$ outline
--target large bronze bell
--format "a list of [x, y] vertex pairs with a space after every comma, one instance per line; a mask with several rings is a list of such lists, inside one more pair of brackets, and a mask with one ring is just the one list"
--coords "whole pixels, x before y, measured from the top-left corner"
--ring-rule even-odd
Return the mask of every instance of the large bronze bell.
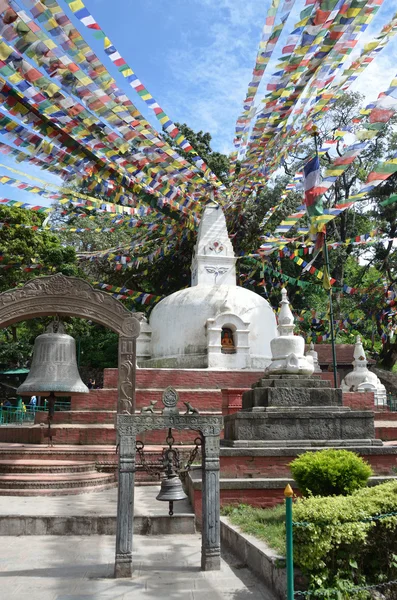
[[181, 480], [173, 471], [167, 473], [167, 477], [163, 479], [161, 483], [161, 488], [159, 493], [156, 498], [157, 500], [169, 502], [169, 515], [173, 517], [173, 502], [186, 499], [187, 497], [183, 489]]
[[73, 393], [89, 393], [88, 389], [81, 379], [78, 370], [76, 360], [76, 348], [74, 338], [66, 334], [62, 322], [54, 321], [47, 328], [45, 333], [38, 336], [35, 341], [31, 368], [26, 380], [17, 390], [17, 394], [24, 395], [38, 394], [44, 396], [52, 392], [60, 394]]

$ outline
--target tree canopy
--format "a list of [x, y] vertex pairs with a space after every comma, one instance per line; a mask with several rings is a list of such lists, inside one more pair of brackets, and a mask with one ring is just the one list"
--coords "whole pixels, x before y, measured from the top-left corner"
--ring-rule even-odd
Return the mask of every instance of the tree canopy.
[[[190, 265], [198, 227], [186, 213], [176, 220], [174, 215], [160, 213], [154, 209], [142, 216], [121, 218], [103, 211], [81, 207], [71, 215], [58, 205], [50, 218], [51, 231], [41, 229], [44, 216], [30, 211], [0, 207], [2, 266], [0, 289], [5, 290], [41, 273], [58, 272], [85, 277], [92, 282], [106, 283], [116, 289], [125, 288], [158, 297], [166, 296], [190, 284]], [[397, 176], [393, 175], [370, 196], [344, 211], [327, 226], [327, 243], [337, 242], [339, 246], [329, 250], [331, 274], [334, 279], [335, 321], [338, 342], [353, 342], [358, 332], [363, 336], [366, 347], [378, 354], [383, 365], [390, 369], [397, 361], [397, 345], [391, 334], [396, 322], [390, 292], [396, 282], [397, 249], [392, 241], [360, 245], [348, 241], [376, 229], [375, 239], [396, 237], [397, 203], [386, 205], [382, 202], [397, 190]], [[269, 216], [269, 211], [278, 205], [290, 178], [315, 153], [314, 142], [297, 145], [277, 176], [265, 185], [258, 186], [236, 202], [227, 190], [224, 210], [238, 262], [239, 283], [266, 297], [274, 308], [278, 306], [281, 286], [288, 285], [289, 296], [297, 315], [297, 328], [305, 335], [329, 340], [329, 318], [328, 295], [319, 279], [304, 271], [295, 259], [296, 244], [288, 243], [265, 255], [258, 251], [266, 236], [272, 235], [279, 222], [302, 205], [302, 192], [298, 190], [289, 194], [280, 207]], [[392, 121], [380, 135], [371, 140], [360, 159], [353, 162], [324, 197], [324, 207], [347, 201], [379, 161], [395, 155], [397, 143]], [[346, 94], [335, 102], [321, 123], [317, 140], [319, 147], [326, 140], [334, 140], [336, 155], [341, 156], [345, 148], [337, 131], [351, 123], [361, 109], [362, 97], [358, 94]], [[107, 365], [111, 360], [114, 339], [96, 326], [70, 320], [68, 327], [84, 347], [82, 363]], [[230, 158], [212, 150], [210, 133], [195, 132], [185, 124], [177, 124], [179, 129], [210, 168], [227, 187], [233, 184], [229, 176]], [[7, 361], [22, 363], [37, 332], [37, 327], [23, 325], [1, 334], [8, 343]], [[153, 304], [138, 305], [133, 298], [123, 300], [130, 309], [150, 312]], [[310, 240], [295, 227], [287, 234], [304, 245]], [[335, 158], [328, 151], [320, 156], [323, 166], [330, 165]], [[318, 271], [324, 268], [323, 253], [319, 253], [313, 265]], [[344, 284], [358, 291], [353, 294], [342, 293]], [[23, 267], [39, 263], [41, 270], [29, 271]], [[72, 187], [76, 191], [87, 192], [88, 179], [82, 188]], [[300, 224], [309, 225], [308, 217], [302, 217]], [[108, 200], [108, 196], [95, 193], [98, 199]], [[123, 258], [117, 264], [109, 257]], [[186, 160], [193, 161], [191, 154], [185, 154]], [[303, 249], [300, 255], [310, 260]], [[206, 199], [199, 200], [203, 210]], [[169, 137], [168, 142], [175, 147], [175, 142]]]

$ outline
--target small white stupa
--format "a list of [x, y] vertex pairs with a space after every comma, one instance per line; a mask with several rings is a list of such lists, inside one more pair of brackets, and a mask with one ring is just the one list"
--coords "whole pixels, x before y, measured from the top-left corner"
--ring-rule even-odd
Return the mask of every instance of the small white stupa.
[[368, 364], [360, 336], [357, 336], [353, 356], [353, 371], [348, 374], [342, 381], [341, 388], [343, 392], [353, 392], [357, 391], [361, 392], [370, 391], [374, 392], [375, 405], [385, 405], [387, 400], [386, 388], [381, 382], [375, 373], [371, 372], [367, 366]]
[[319, 352], [315, 351], [314, 344], [313, 342], [310, 342], [309, 349], [306, 354], [306, 357], [312, 357], [313, 361], [314, 369], [314, 373], [320, 373], [323, 371], [322, 370], [319, 364], [318, 357], [318, 353]]
[[272, 362], [265, 371], [267, 375], [286, 374], [311, 375], [314, 371], [313, 359], [311, 356], [305, 357], [304, 352], [305, 342], [303, 337], [294, 335], [294, 318], [292, 313], [287, 295], [287, 291], [284, 287], [281, 292], [282, 294], [282, 299], [280, 303], [281, 308], [278, 317], [278, 325], [279, 337], [274, 338], [271, 342]]
[[149, 323], [137, 341], [137, 358], [139, 367], [238, 369], [262, 370], [271, 362], [270, 342], [277, 334], [276, 319], [270, 304], [261, 296], [236, 284], [236, 258], [228, 235], [224, 213], [216, 202], [211, 201], [205, 208], [200, 223], [197, 240], [191, 266], [191, 286], [170, 295], [157, 304], [150, 315]]

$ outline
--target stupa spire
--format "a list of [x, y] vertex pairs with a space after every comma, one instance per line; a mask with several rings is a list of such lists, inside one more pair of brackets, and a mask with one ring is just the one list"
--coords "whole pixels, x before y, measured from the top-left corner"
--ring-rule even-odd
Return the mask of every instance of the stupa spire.
[[281, 292], [282, 298], [280, 304], [280, 310], [278, 318], [278, 330], [280, 336], [292, 336], [295, 326], [294, 321], [294, 317], [291, 310], [286, 288], [282, 288]]
[[236, 286], [236, 271], [235, 267], [236, 259], [234, 255], [233, 247], [228, 234], [225, 217], [222, 209], [216, 201], [211, 199], [205, 207], [199, 227], [197, 241], [192, 260], [191, 271], [192, 275], [191, 282], [191, 286], [204, 285], [229, 285]]

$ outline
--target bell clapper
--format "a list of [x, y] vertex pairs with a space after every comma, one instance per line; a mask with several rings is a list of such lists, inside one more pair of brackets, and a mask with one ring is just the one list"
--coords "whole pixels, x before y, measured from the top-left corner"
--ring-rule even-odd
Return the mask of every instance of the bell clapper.
[[173, 501], [169, 501], [169, 516], [173, 516], [174, 512], [173, 514]]

